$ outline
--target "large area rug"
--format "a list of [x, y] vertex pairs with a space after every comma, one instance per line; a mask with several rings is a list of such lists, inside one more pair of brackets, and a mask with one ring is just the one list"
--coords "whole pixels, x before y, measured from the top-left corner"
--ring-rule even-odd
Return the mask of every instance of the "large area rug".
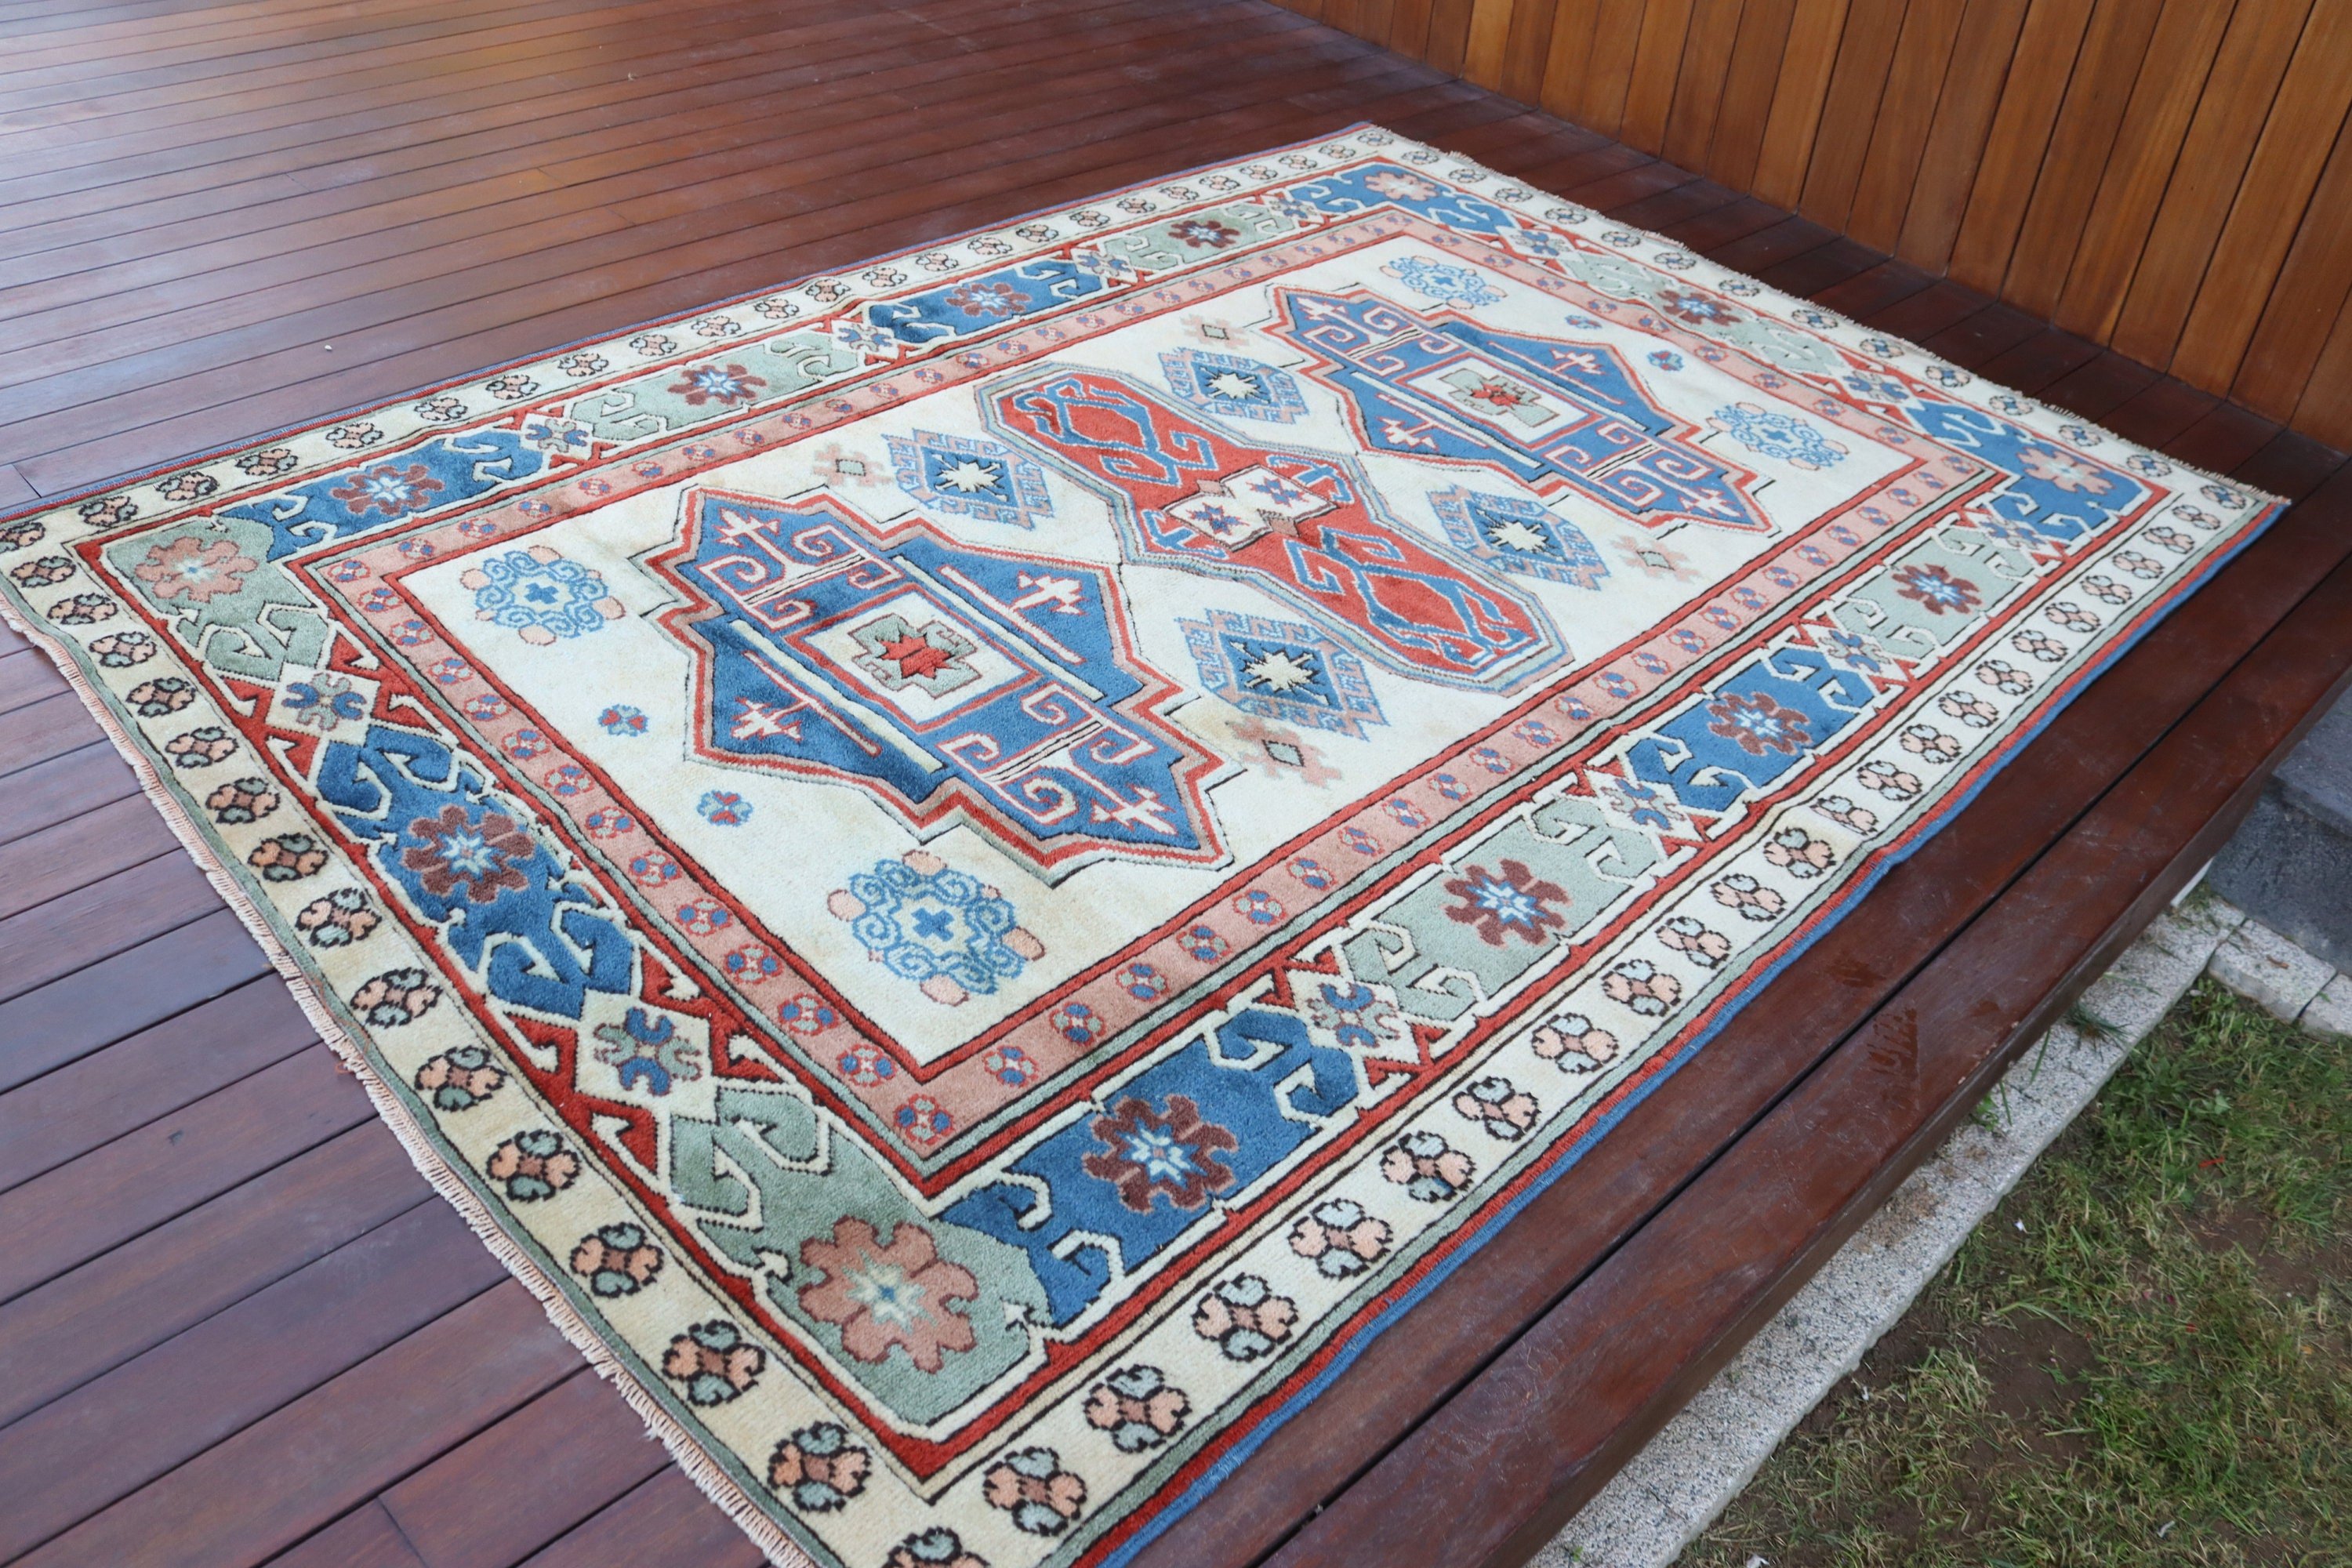
[[1118, 1563], [1169, 1524], [1676, 1066], [2114, 657], [2273, 517], [2277, 508], [1643, 235], [1377, 128], [1360, 128], [714, 308], [171, 468], [0, 526], [6, 602], [61, 660], [426, 1171], [716, 1496], [778, 1561], [898, 1568]]

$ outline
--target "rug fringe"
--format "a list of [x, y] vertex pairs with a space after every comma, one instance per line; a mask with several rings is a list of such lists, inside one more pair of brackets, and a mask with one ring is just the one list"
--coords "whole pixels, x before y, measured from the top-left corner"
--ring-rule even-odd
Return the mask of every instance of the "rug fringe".
[[132, 771], [142, 789], [189, 856], [264, 952], [313, 1028], [360, 1085], [417, 1171], [538, 1302], [556, 1329], [620, 1394], [698, 1488], [749, 1535], [775, 1568], [820, 1567], [658, 1403], [572, 1305], [561, 1288], [526, 1250], [515, 1244], [464, 1176], [443, 1157], [356, 1040], [347, 1032], [293, 954], [280, 942], [263, 912], [216, 857], [199, 827], [133, 736], [83, 672], [63, 638], [31, 622], [0, 598], [0, 624], [5, 624], [50, 659]]

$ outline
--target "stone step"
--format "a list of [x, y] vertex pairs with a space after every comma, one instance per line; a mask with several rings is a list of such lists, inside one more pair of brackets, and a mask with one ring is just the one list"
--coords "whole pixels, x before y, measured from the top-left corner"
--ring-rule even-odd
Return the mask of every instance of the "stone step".
[[2208, 876], [2213, 891], [2339, 971], [2352, 969], [2352, 695], [2347, 695], [2318, 723], [2278, 770], [2248, 818], [2214, 862]]

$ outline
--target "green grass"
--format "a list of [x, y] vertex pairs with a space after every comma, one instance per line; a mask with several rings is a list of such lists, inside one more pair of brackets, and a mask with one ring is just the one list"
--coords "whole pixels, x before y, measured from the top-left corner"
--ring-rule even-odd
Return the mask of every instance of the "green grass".
[[2352, 1566], [2352, 1042], [2301, 1034], [2206, 981], [2136, 1051], [2094, 1106], [2060, 1139], [1857, 1372], [1799, 1427], [1726, 1516], [1684, 1555], [1691, 1568], [1740, 1568], [1760, 1555], [1777, 1568], [2095, 1568], [2114, 1564]]

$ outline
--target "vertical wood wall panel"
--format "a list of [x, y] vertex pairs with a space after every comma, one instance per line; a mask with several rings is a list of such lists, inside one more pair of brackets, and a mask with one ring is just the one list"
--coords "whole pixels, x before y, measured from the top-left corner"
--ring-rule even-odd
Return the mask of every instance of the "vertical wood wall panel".
[[1650, 154], [1811, 218], [2338, 445], [2352, 445], [2352, 0], [1281, 0], [1277, 2], [1570, 120]]
[[2111, 329], [2171, 174], [2178, 165], [2180, 147], [2234, 7], [2226, 0], [2167, 0], [2109, 153], [2099, 170], [2097, 192], [2053, 314], [2059, 325], [2097, 339]]
[[[2338, 429], [2352, 422], [2352, 386], [2328, 383], [2313, 373], [2327, 344], [2331, 325], [2352, 317], [2352, 125], [2341, 130], [2277, 279], [2263, 302], [2262, 317], [2236, 374], [2231, 395], [2274, 418], [2298, 413], [2307, 386], [2324, 404], [2333, 398]], [[2298, 416], [2297, 424], [2307, 424], [2311, 416]], [[2341, 446], [2348, 441], [2331, 436]]]
[[1645, 152], [1662, 152], [1667, 119], [1679, 75], [1694, 0], [1648, 0], [1619, 132], [1622, 139]]
[[2242, 187], [2256, 144], [2311, 13], [2313, 0], [2245, 0], [2231, 30], [2231, 41], [2243, 47], [2225, 49], [2215, 68], [2215, 78], [2229, 84], [2225, 90], [2202, 94], [2187, 135], [2179, 169], [2165, 192], [2154, 226], [2166, 240], [2139, 259], [2113, 337], [2118, 351], [2162, 366], [2179, 342], [2238, 191]]
[[1551, 37], [1538, 104], [1554, 114], [1584, 123], [1587, 86], [1596, 24], [1603, 0], [1555, 0]]
[[1649, 0], [1605, 0], [1596, 18], [1592, 45], [1587, 64], [1587, 84], [1583, 96], [1589, 127], [1612, 136], [1619, 133]]
[[1987, 293], [2000, 292], [2039, 177], [2052, 150], [2056, 128], [2093, 16], [2093, 0], [2034, 0], [2028, 12], [1978, 166], [1948, 264], [1954, 279]]
[[2339, 447], [2352, 447], [2352, 310], [2338, 314], [2329, 339], [2291, 417], [2294, 425]]
[[[1806, 217], [1841, 230], [1848, 221], [1908, 9], [1884, 0], [1866, 0], [1849, 7], [1822, 111], [1822, 132], [1816, 136], [1797, 208]], [[1942, 0], [1918, 0], [1922, 5], [1938, 5]]]
[[1744, 8], [1743, 0], [1697, 0], [1685, 37], [1681, 68], [1675, 85], [1662, 154], [1671, 163], [1704, 173], [1723, 100], [1731, 54]]
[[1954, 44], [1953, 56], [1916, 174], [1897, 243], [1894, 247], [1920, 264], [1939, 269], [1945, 268], [1981, 163], [1993, 117], [2019, 42], [2028, 0], [1971, 0]]
[[1793, 208], [1799, 200], [1837, 56], [1850, 0], [1801, 0], [1781, 62], [1781, 71], [1759, 157], [1754, 194], [1778, 205]]
[[1726, 70], [1725, 83], [1705, 173], [1718, 182], [1736, 189], [1748, 189], [1754, 181], [1796, 9], [1796, 0], [1746, 0], [1734, 46]]
[[1919, 0], [1903, 14], [1903, 24], [1876, 120], [1864, 143], [1865, 154], [1853, 207], [1843, 227], [1873, 248], [1892, 250], [1901, 232], [1929, 131], [1937, 115], [1941, 89], [1952, 64], [1955, 40], [1966, 5], [1964, 0]]
[[[2284, 268], [2298, 229], [2311, 224], [2322, 230], [2352, 216], [2352, 194], [2338, 194], [2335, 211], [2315, 206], [2314, 195], [2352, 108], [2352, 5], [2323, 4], [2315, 8], [2258, 141], [2245, 177], [2231, 197], [2230, 213], [2172, 357], [2170, 369], [2201, 385], [2229, 381], [2245, 355], [2267, 301], [2263, 290], [2245, 288], [2246, 279], [2277, 279], [2282, 293], [2291, 286]], [[2328, 316], [2352, 281], [2352, 256], [2338, 247], [2330, 260], [2339, 287]]]

